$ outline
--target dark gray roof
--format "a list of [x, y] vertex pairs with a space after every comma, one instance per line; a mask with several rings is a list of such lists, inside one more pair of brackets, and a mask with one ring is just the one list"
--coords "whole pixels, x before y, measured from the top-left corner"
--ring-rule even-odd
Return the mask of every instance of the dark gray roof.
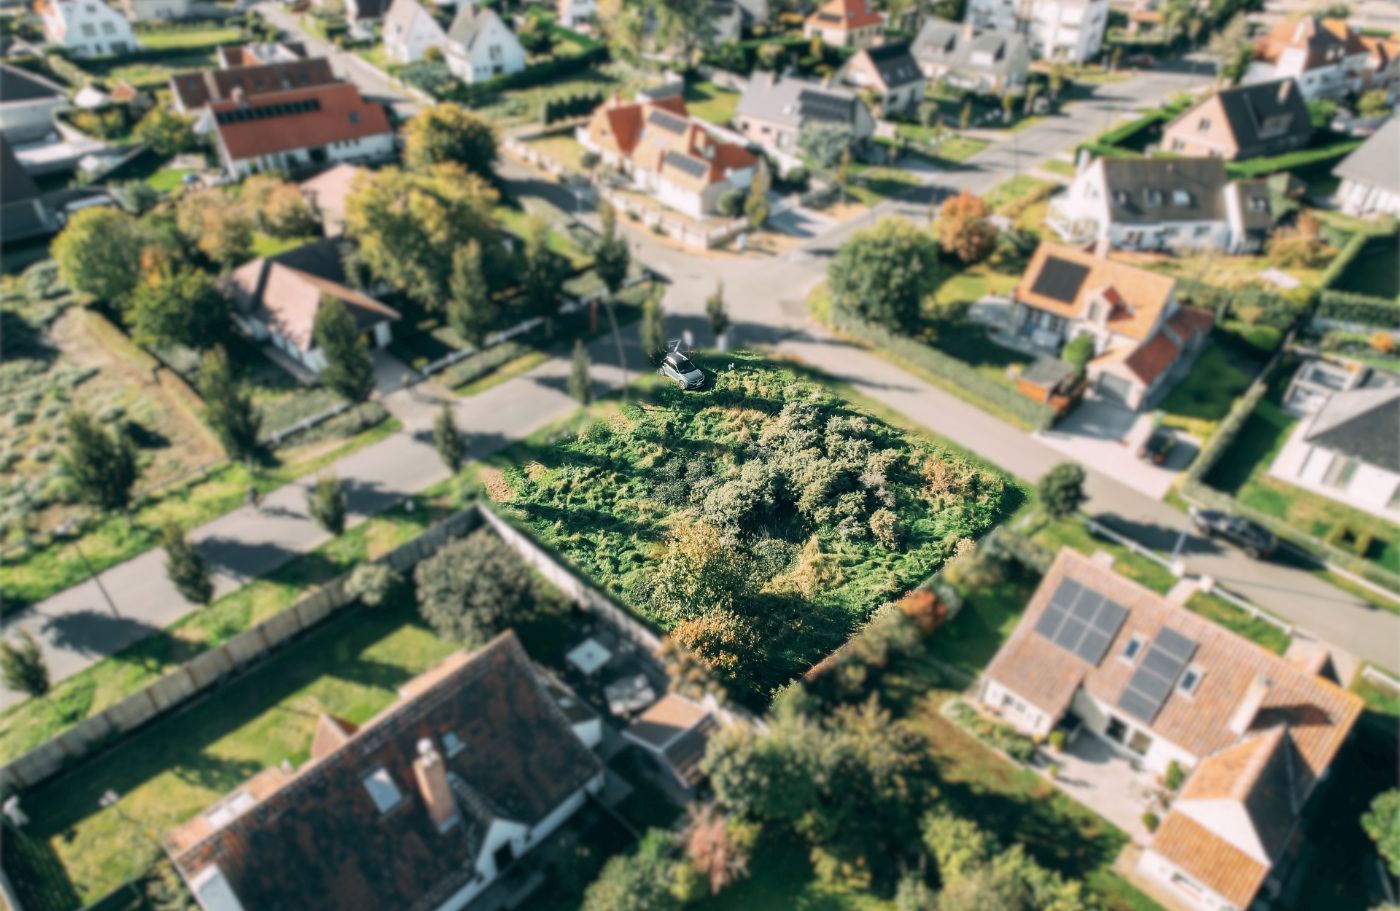
[[920, 62], [929, 65], [996, 76], [1005, 76], [1018, 59], [1028, 59], [1025, 41], [1021, 35], [994, 31], [971, 31], [971, 37], [963, 24], [932, 18], [926, 20], [913, 44], [911, 54]]
[[910, 52], [909, 45], [905, 42], [895, 42], [866, 49], [864, 52], [881, 79], [887, 87], [893, 88], [924, 80], [923, 74]]
[[755, 70], [736, 107], [735, 117], [749, 116], [791, 127], [800, 128], [811, 123], [834, 123], [855, 125], [857, 107], [863, 104], [853, 91], [826, 86], [817, 83]]
[[[1219, 93], [1219, 100], [1242, 157], [1251, 157], [1293, 140], [1304, 144], [1312, 133], [1311, 120], [1301, 91], [1292, 78], [1288, 78], [1225, 89]], [[1182, 119], [1192, 116], [1189, 110]]]
[[1400, 193], [1400, 117], [1393, 116], [1359, 147], [1339, 163], [1333, 171], [1335, 176], [1394, 193]]
[[0, 133], [0, 202], [6, 205], [28, 201], [38, 197], [40, 193], [36, 183], [25, 169], [21, 166], [4, 136]]
[[687, 121], [683, 118], [659, 109], [653, 109], [648, 113], [647, 122], [648, 126], [654, 126], [676, 135], [684, 133], [687, 127]]
[[1040, 356], [1022, 372], [1021, 378], [1027, 382], [1042, 388], [1055, 389], [1062, 383], [1074, 376], [1077, 372], [1074, 366], [1057, 358], [1045, 356]]
[[1155, 159], [1151, 158], [1102, 158], [1111, 216], [1115, 223], [1149, 223], [1180, 221], [1211, 221], [1225, 219], [1227, 215], [1224, 191], [1229, 182], [1224, 163], [1214, 158]]
[[1086, 265], [1061, 259], [1052, 255], [1046, 258], [1043, 266], [1032, 286], [1032, 292], [1068, 304], [1074, 302], [1089, 271]]
[[668, 166], [674, 167], [694, 177], [702, 177], [709, 172], [709, 166], [703, 161], [692, 156], [673, 150], [668, 150], [664, 156], [664, 163]]
[[67, 95], [65, 90], [46, 78], [9, 64], [0, 64], [0, 103], [36, 100], [46, 98], [66, 99]]
[[1395, 473], [1400, 473], [1400, 403], [1400, 388], [1360, 388], [1333, 394], [1316, 416], [1305, 435], [1306, 441]]

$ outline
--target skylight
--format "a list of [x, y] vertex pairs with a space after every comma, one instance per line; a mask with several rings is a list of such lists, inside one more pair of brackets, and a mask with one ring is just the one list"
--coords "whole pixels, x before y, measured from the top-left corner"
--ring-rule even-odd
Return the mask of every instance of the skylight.
[[397, 806], [402, 799], [402, 795], [386, 768], [381, 766], [372, 772], [363, 779], [364, 786], [381, 813], [385, 813]]

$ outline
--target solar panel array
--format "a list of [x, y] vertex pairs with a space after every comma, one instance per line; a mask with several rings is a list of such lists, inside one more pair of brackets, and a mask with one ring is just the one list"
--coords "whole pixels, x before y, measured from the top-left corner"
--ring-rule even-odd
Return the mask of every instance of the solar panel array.
[[677, 168], [693, 177], [704, 177], [710, 167], [704, 162], [692, 157], [673, 151], [667, 151], [664, 159], [666, 164]]
[[1164, 626], [1157, 633], [1144, 657], [1118, 699], [1118, 706], [1145, 723], [1151, 723], [1159, 712], [1197, 648], [1196, 642]]
[[255, 107], [240, 107], [216, 113], [216, 121], [221, 124], [235, 123], [307, 113], [320, 110], [320, 99], [305, 99], [296, 101], [272, 104]]
[[1072, 303], [1076, 296], [1089, 271], [1087, 266], [1050, 256], [1046, 258], [1043, 266], [1032, 287], [1032, 292], [1065, 303]]
[[1127, 615], [1126, 608], [1072, 579], [1063, 579], [1036, 624], [1035, 631], [1062, 648], [1094, 666], [1101, 661]]
[[679, 134], [685, 131], [687, 125], [685, 120], [665, 111], [659, 110], [652, 110], [648, 116], [648, 123], [675, 134]]
[[821, 121], [847, 123], [851, 120], [852, 102], [848, 99], [832, 94], [809, 90], [804, 90], [799, 93], [798, 102], [803, 118]]

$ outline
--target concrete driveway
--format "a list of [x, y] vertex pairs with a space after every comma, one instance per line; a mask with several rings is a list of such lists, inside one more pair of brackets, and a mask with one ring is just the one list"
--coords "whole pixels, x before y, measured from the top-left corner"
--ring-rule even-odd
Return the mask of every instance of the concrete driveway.
[[1155, 499], [1161, 499], [1193, 458], [1198, 448], [1196, 442], [1180, 434], [1166, 464], [1159, 466], [1137, 458], [1137, 450], [1152, 432], [1152, 416], [1133, 411], [1115, 402], [1096, 398], [1087, 398], [1052, 429], [1035, 434], [1037, 439], [1077, 461]]

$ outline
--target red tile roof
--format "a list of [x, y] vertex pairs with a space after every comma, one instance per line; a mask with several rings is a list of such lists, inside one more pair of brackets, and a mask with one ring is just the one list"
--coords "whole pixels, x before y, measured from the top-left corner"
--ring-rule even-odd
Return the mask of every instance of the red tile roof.
[[1150, 849], [1168, 860], [1238, 908], [1248, 908], [1268, 874], [1270, 867], [1251, 856], [1180, 811], [1172, 811], [1153, 837]]
[[807, 18], [809, 23], [821, 28], [833, 28], [847, 30], [879, 25], [884, 21], [882, 15], [870, 6], [867, 0], [830, 0]]
[[1149, 341], [1139, 346], [1124, 358], [1124, 365], [1146, 385], [1150, 385], [1175, 362], [1181, 352], [1181, 348], [1164, 332], [1159, 332]]
[[[353, 83], [338, 83], [329, 85], [266, 94], [247, 99], [243, 102], [225, 101], [210, 104], [209, 109], [215, 115], [217, 132], [230, 157], [236, 160], [301, 149], [320, 147], [336, 142], [359, 139], [392, 132], [387, 112], [383, 105], [364, 100]], [[244, 109], [267, 112], [267, 116], [224, 122], [235, 112]], [[278, 114], [272, 110], [280, 106], [291, 106], [299, 102], [313, 103], [315, 109]]]
[[237, 91], [245, 98], [251, 98], [265, 94], [334, 83], [336, 79], [327, 58], [312, 59], [241, 66], [172, 75], [170, 82], [172, 90], [186, 110], [198, 109], [212, 102], [231, 100]]

